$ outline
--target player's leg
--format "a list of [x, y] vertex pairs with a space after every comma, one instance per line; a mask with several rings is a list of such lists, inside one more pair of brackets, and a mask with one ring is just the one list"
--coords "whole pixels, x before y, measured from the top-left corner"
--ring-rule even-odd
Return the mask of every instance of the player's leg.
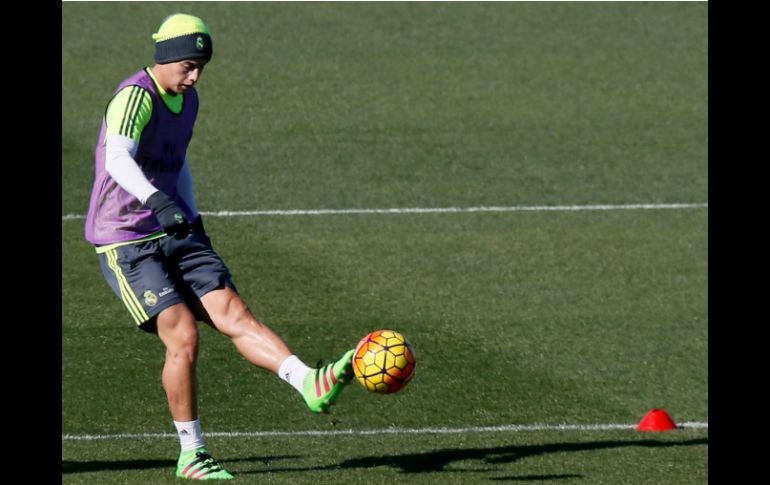
[[240, 296], [229, 286], [206, 293], [200, 299], [213, 327], [230, 338], [243, 356], [253, 364], [276, 373], [300, 392], [311, 410], [318, 413], [327, 413], [339, 396], [345, 385], [352, 380], [352, 350], [343, 355], [339, 360], [320, 369], [311, 369], [293, 354], [284, 340], [269, 327], [256, 319]]
[[292, 352], [282, 338], [266, 325], [258, 321], [253, 315], [245, 303], [235, 291], [227, 286], [210, 292], [204, 295], [200, 299], [214, 327], [220, 332], [228, 336], [241, 354], [251, 363], [272, 372], [277, 373], [281, 364]]
[[197, 409], [197, 379], [196, 368], [199, 342], [195, 317], [186, 304], [180, 303], [164, 310], [157, 316], [157, 334], [166, 347], [166, 357], [162, 375], [162, 380], [171, 413], [180, 438], [181, 449], [177, 464], [176, 476], [180, 478], [200, 480], [229, 479], [235, 478], [211, 456], [205, 446], [200, 427]]
[[157, 317], [157, 334], [166, 347], [165, 361], [162, 373], [162, 383], [167, 396], [169, 408], [175, 422], [189, 422], [198, 418], [197, 409], [197, 386], [196, 367], [198, 351], [198, 332], [194, 316], [184, 303], [179, 303], [163, 310]]

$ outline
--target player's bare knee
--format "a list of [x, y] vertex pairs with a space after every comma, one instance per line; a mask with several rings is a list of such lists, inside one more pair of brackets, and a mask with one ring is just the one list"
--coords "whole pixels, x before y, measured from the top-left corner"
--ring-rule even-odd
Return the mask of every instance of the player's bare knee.
[[198, 346], [199, 344], [197, 326], [193, 325], [181, 325], [174, 329], [172, 333], [163, 341], [166, 345], [168, 356], [175, 359], [183, 359], [190, 362], [194, 362], [197, 358]]

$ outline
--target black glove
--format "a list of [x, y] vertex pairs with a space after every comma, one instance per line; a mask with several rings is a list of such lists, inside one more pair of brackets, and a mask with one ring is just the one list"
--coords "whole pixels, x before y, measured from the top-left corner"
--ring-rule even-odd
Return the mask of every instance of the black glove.
[[205, 231], [202, 220], [202, 216], [199, 214], [193, 221], [190, 225], [190, 232], [200, 234], [204, 234], [205, 236]]
[[163, 229], [167, 235], [172, 235], [178, 239], [184, 238], [190, 232], [190, 227], [183, 211], [178, 207], [174, 201], [161, 191], [157, 191], [148, 198], [145, 205], [149, 207], [158, 220]]

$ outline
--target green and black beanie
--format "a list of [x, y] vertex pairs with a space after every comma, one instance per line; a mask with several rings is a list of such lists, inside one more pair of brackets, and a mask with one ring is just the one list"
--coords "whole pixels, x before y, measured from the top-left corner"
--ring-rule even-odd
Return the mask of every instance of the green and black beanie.
[[200, 18], [190, 15], [178, 13], [169, 16], [163, 22], [157, 32], [152, 35], [156, 43], [155, 61], [159, 64], [166, 64], [187, 59], [204, 58], [209, 62], [213, 54], [212, 42], [208, 27]]

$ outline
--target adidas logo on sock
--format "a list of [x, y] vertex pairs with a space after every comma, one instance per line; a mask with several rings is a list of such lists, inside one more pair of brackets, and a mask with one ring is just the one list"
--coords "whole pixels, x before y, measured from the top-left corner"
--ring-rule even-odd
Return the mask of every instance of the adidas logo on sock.
[[189, 435], [189, 432], [186, 430], [182, 430], [179, 434], [184, 436]]

